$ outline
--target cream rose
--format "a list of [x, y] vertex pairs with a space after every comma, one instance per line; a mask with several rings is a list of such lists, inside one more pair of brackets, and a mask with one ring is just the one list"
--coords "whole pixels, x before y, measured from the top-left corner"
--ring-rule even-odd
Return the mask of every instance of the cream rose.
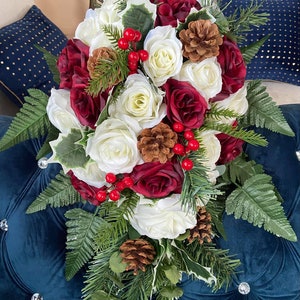
[[197, 89], [206, 100], [215, 96], [220, 92], [222, 88], [222, 83], [221, 68], [215, 56], [204, 60], [200, 62], [194, 63], [190, 61], [186, 61], [183, 65], [180, 73], [176, 76], [174, 78], [181, 81], [187, 81]]
[[111, 47], [112, 45], [103, 30], [103, 26], [107, 25], [111, 25], [118, 28], [122, 31], [124, 29], [121, 17], [118, 13], [117, 5], [115, 1], [107, 0], [103, 2], [100, 8], [92, 9], [87, 10], [85, 18], [77, 27], [75, 33], [75, 38], [79, 39], [90, 47], [90, 53], [92, 53], [94, 49], [101, 47]]
[[111, 172], [115, 174], [122, 173], [130, 173], [136, 164], [142, 163], [141, 157], [137, 147], [137, 136], [133, 129], [120, 119], [110, 118], [104, 121], [97, 127], [93, 135], [90, 136], [87, 141], [86, 153], [96, 162], [100, 170], [107, 173]]
[[183, 59], [182, 56], [182, 44], [176, 36], [176, 31], [174, 27], [168, 26], [159, 26], [151, 30], [150, 30], [145, 39], [144, 44], [144, 49], [148, 51], [149, 55], [149, 59], [143, 63], [146, 74], [153, 80], [153, 81], [156, 86], [162, 86], [167, 80], [169, 78], [178, 74], [181, 68]]
[[[245, 114], [247, 112], [248, 108], [248, 101], [246, 97], [247, 95], [247, 87], [245, 84], [243, 87], [239, 89], [236, 93], [232, 94], [227, 98], [221, 101], [219, 101], [215, 102], [216, 107], [220, 109], [229, 109], [241, 116]], [[237, 118], [224, 118], [224, 117], [220, 119], [220, 122], [228, 124], [232, 124], [236, 119]]]
[[70, 105], [70, 91], [62, 89], [56, 90], [57, 89], [52, 89], [46, 108], [47, 113], [50, 121], [60, 132], [65, 133], [69, 132], [73, 128], [81, 128], [80, 123]]
[[134, 228], [142, 235], [145, 235], [153, 239], [161, 239], [166, 238], [171, 239], [175, 239], [181, 234], [185, 233], [187, 229], [193, 228], [196, 224], [196, 213], [191, 210], [184, 211], [180, 199], [180, 194], [172, 194], [171, 196], [155, 201], [142, 197], [142, 195], [129, 221]]
[[121, 119], [130, 124], [137, 132], [145, 128], [151, 128], [158, 124], [166, 115], [166, 106], [163, 102], [163, 91], [152, 86], [144, 75], [138, 74], [133, 74], [128, 77], [125, 83], [123, 91], [118, 98], [118, 100], [109, 106], [109, 113], [111, 117]]
[[99, 188], [107, 184], [105, 177], [106, 173], [100, 170], [96, 162], [90, 160], [84, 168], [78, 167], [80, 168], [73, 168], [72, 170], [75, 176], [79, 179], [92, 186]]

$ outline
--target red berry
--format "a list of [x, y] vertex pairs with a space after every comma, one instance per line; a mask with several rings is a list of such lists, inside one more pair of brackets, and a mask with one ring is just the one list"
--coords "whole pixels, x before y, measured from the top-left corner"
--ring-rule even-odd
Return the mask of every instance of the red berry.
[[120, 192], [117, 190], [116, 189], [112, 190], [109, 194], [109, 198], [113, 201], [118, 201], [120, 198]]
[[172, 127], [175, 132], [182, 132], [184, 130], [184, 126], [183, 124], [179, 122], [174, 122], [176, 123], [173, 123]]
[[185, 158], [182, 162], [181, 164], [183, 169], [187, 171], [191, 170], [193, 168], [193, 164], [192, 160], [191, 160], [187, 158]]
[[194, 151], [198, 150], [200, 145], [198, 141], [196, 139], [192, 139], [190, 140], [189, 140], [187, 145], [188, 149]]
[[132, 51], [130, 53], [129, 51], [128, 57], [128, 61], [134, 62], [138, 62], [139, 60], [139, 56], [138, 52]]
[[188, 140], [194, 139], [194, 133], [192, 131], [188, 130], [184, 132], [184, 137], [187, 141]]
[[126, 28], [123, 33], [123, 37], [128, 41], [130, 41], [128, 42], [134, 41], [136, 35], [136, 31], [134, 29], [130, 28]]
[[129, 48], [129, 44], [128, 40], [123, 37], [119, 39], [118, 42], [118, 47], [123, 50], [127, 50]]
[[116, 190], [121, 191], [125, 189], [126, 187], [125, 183], [122, 181], [120, 181], [116, 183], [115, 186]]
[[107, 196], [107, 192], [104, 190], [99, 190], [96, 194], [96, 198], [99, 202], [103, 202], [105, 201]]
[[148, 51], [141, 49], [143, 50], [140, 50], [138, 51], [139, 57], [141, 61], [145, 61], [148, 60], [149, 56], [149, 55]]
[[178, 144], [175, 144], [173, 148], [173, 152], [178, 155], [184, 155], [185, 153], [185, 148], [182, 144], [176, 143]]
[[107, 173], [105, 177], [106, 181], [106, 182], [110, 183], [114, 183], [115, 182], [117, 178], [115, 174], [111, 173]]
[[128, 67], [130, 71], [136, 71], [138, 67], [138, 62], [134, 61], [128, 61]]
[[126, 187], [130, 188], [132, 187], [134, 183], [132, 178], [128, 176], [127, 176], [122, 179], [124, 180], [122, 180]]
[[136, 30], [135, 33], [134, 41], [137, 42], [138, 42], [142, 39], [142, 35], [140, 31]]

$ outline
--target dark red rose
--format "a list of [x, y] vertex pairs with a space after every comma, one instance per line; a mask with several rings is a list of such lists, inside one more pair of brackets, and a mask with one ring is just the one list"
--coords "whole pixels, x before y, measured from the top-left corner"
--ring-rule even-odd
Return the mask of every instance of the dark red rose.
[[195, 0], [152, 0], [151, 2], [157, 5], [157, 11], [156, 13], [157, 17], [155, 21], [155, 26], [164, 26], [169, 25], [173, 27], [177, 27], [178, 22], [184, 22], [186, 18], [189, 14], [191, 9], [194, 7], [199, 10], [201, 8], [199, 3]]
[[70, 89], [72, 85], [72, 80], [74, 72], [74, 67], [79, 67], [83, 69], [87, 69], [87, 62], [89, 55], [89, 47], [79, 40], [77, 39], [67, 41], [67, 46], [63, 49], [58, 58], [57, 65], [60, 75], [60, 88], [66, 88]]
[[170, 79], [162, 86], [166, 93], [165, 97], [165, 101], [167, 105], [167, 116], [171, 123], [179, 122], [183, 124], [186, 129], [192, 129], [199, 128], [202, 126], [206, 112], [208, 108], [207, 102], [203, 96], [189, 83], [180, 81], [174, 79]]
[[180, 193], [182, 188], [183, 178], [183, 173], [180, 164], [177, 162], [173, 162], [169, 161], [164, 164], [157, 162], [146, 163], [136, 166], [130, 176], [133, 180], [134, 184], [132, 190], [145, 196], [149, 198], [158, 198], [165, 197], [171, 193]]
[[242, 151], [242, 149], [244, 142], [243, 140], [235, 138], [226, 134], [222, 133], [221, 133], [216, 135], [216, 136], [219, 140], [221, 145], [221, 154], [219, 159], [217, 163], [218, 165], [225, 164], [235, 159]]
[[97, 96], [93, 97], [85, 91], [88, 83], [89, 75], [88, 71], [79, 67], [74, 67], [73, 83], [70, 92], [70, 98], [71, 106], [80, 123], [84, 126], [88, 126], [95, 129], [95, 124], [98, 118], [106, 103], [108, 95], [107, 91], [102, 93]]
[[83, 181], [79, 179], [74, 175], [72, 171], [69, 171], [68, 174], [70, 177], [72, 186], [73, 186], [76, 191], [80, 194], [83, 199], [89, 202], [94, 205], [99, 205], [104, 201], [99, 201], [96, 196], [97, 194], [97, 192], [101, 191], [106, 190], [106, 187], [99, 188], [89, 185]]
[[219, 49], [220, 52], [217, 58], [222, 70], [222, 91], [212, 100], [217, 101], [222, 100], [226, 98], [231, 94], [236, 92], [244, 85], [246, 74], [246, 66], [243, 59], [242, 54], [239, 48], [236, 43], [232, 41], [225, 37], [224, 36], [223, 43]]

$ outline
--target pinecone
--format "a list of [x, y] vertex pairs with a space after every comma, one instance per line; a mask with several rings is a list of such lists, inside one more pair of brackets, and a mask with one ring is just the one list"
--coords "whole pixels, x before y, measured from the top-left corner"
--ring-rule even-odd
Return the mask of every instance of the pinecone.
[[197, 223], [195, 227], [190, 230], [190, 235], [188, 238], [189, 243], [191, 243], [196, 239], [198, 239], [200, 244], [203, 244], [204, 240], [205, 241], [209, 243], [212, 242], [212, 238], [211, 240], [212, 235], [211, 216], [208, 212], [207, 212], [205, 207], [200, 207], [198, 211], [197, 218]]
[[133, 274], [136, 276], [139, 270], [145, 272], [146, 266], [151, 264], [154, 260], [156, 253], [154, 246], [145, 240], [140, 238], [141, 239], [128, 240], [120, 246], [121, 256], [124, 262], [128, 264], [126, 271], [133, 270]]
[[183, 45], [183, 56], [189, 59], [193, 62], [199, 62], [207, 58], [219, 55], [219, 46], [224, 42], [219, 32], [217, 25], [212, 23], [210, 20], [197, 20], [189, 23], [188, 25], [188, 29], [180, 31], [179, 36], [181, 41]]
[[178, 139], [177, 135], [168, 125], [163, 123], [159, 123], [159, 124], [152, 128], [144, 129], [138, 137], [138, 141], [137, 146], [145, 162], [151, 162], [158, 161], [161, 163], [165, 163], [172, 158], [174, 154], [172, 150]]

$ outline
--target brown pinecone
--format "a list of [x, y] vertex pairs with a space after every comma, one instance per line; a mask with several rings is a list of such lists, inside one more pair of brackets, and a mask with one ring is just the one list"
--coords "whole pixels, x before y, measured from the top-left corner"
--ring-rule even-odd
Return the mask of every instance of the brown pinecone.
[[[95, 73], [96, 73], [95, 69], [96, 67], [99, 63], [100, 59], [109, 61], [113, 62], [113, 61], [117, 60], [117, 55], [115, 50], [111, 48], [107, 47], [101, 47], [96, 49], [95, 49], [92, 54], [92, 56], [90, 56], [87, 62], [87, 68], [89, 72], [89, 74], [91, 78], [95, 77]], [[118, 84], [121, 80], [121, 77], [120, 80], [116, 82], [111, 82], [111, 86], [114, 85]]]
[[133, 274], [136, 276], [139, 270], [145, 272], [146, 266], [151, 264], [154, 260], [156, 253], [154, 246], [146, 240], [139, 238], [141, 239], [128, 240], [120, 246], [121, 256], [124, 262], [128, 265], [125, 271], [133, 270]]
[[168, 125], [163, 123], [159, 123], [159, 124], [152, 128], [144, 129], [138, 137], [138, 141], [137, 146], [145, 162], [153, 162], [158, 161], [161, 163], [165, 163], [172, 158], [174, 154], [172, 149], [177, 142], [178, 138], [176, 132], [173, 131]]
[[199, 62], [207, 58], [219, 55], [219, 46], [224, 42], [219, 32], [218, 25], [214, 24], [209, 20], [197, 20], [189, 23], [188, 25], [188, 29], [180, 31], [179, 36], [181, 41], [183, 45], [183, 56], [189, 59], [193, 62]]
[[191, 244], [195, 239], [199, 239], [198, 240], [201, 245], [205, 241], [209, 243], [212, 242], [212, 238], [211, 240], [212, 235], [211, 216], [208, 212], [207, 212], [205, 207], [200, 207], [197, 214], [197, 223], [195, 227], [190, 230], [190, 237], [189, 235], [188, 240]]

